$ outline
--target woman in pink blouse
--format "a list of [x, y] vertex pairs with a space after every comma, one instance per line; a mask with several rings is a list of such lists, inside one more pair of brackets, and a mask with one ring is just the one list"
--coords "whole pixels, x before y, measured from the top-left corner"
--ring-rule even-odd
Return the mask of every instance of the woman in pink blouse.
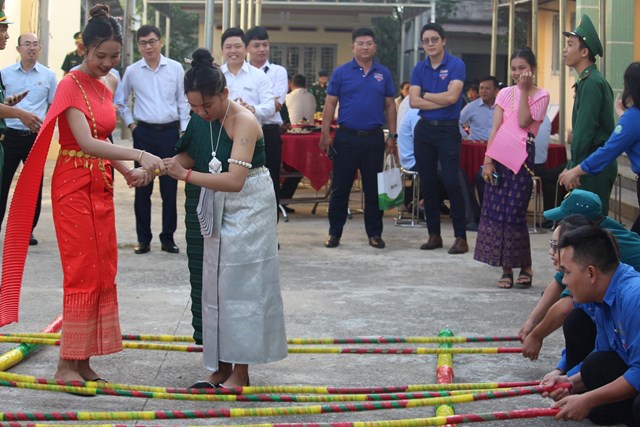
[[515, 51], [510, 58], [511, 74], [514, 85], [500, 91], [497, 97], [492, 128], [483, 165], [483, 178], [485, 182], [485, 193], [474, 256], [476, 260], [502, 268], [502, 275], [496, 285], [501, 288], [510, 288], [514, 286], [513, 269], [518, 267], [520, 271], [515, 284], [519, 287], [530, 287], [532, 283], [532, 266], [529, 235], [526, 220], [527, 211], [532, 188], [532, 179], [535, 149], [534, 138], [545, 116], [550, 97], [547, 91], [535, 85], [534, 78], [537, 64], [535, 56], [529, 47], [525, 47]]

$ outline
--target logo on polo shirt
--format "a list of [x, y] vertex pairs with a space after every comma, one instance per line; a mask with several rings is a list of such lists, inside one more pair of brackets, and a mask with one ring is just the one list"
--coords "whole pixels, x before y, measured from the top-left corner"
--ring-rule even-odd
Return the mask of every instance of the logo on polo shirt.
[[441, 80], [445, 80], [448, 76], [448, 70], [444, 69], [442, 71], [441, 69], [439, 76]]
[[378, 82], [379, 80], [379, 82], [383, 80], [383, 74], [381, 73], [374, 73], [374, 77]]

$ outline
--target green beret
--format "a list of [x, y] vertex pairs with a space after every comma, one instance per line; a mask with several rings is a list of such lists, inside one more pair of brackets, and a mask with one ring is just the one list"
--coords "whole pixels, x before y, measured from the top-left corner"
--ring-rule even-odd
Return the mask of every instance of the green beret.
[[592, 53], [596, 56], [603, 56], [603, 48], [597, 32], [589, 16], [585, 14], [583, 15], [580, 23], [577, 28], [573, 31], [563, 33], [565, 37], [573, 36], [577, 37], [583, 41]]

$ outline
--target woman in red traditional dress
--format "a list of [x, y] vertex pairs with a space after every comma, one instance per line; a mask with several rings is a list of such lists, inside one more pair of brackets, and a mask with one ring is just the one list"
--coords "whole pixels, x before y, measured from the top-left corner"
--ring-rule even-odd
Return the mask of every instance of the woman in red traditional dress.
[[[29, 237], [24, 219], [31, 218], [37, 191], [31, 189], [34, 183], [39, 183], [56, 121], [59, 125], [59, 140], [61, 147], [52, 180], [52, 209], [64, 277], [63, 325], [59, 360], [55, 378], [64, 381], [97, 381], [101, 378], [90, 366], [90, 357], [118, 352], [122, 349], [115, 278], [117, 270], [117, 247], [114, 212], [112, 167], [124, 175], [130, 186], [146, 185], [156, 175], [163, 174], [165, 170], [162, 159], [140, 150], [116, 146], [110, 143], [107, 138], [117, 124], [112, 96], [118, 81], [108, 71], [120, 61], [122, 38], [120, 26], [109, 14], [109, 6], [97, 5], [90, 10], [91, 17], [82, 34], [86, 55], [81, 67], [67, 75], [60, 83], [53, 103], [20, 177], [10, 211], [5, 241], [0, 308], [0, 324], [17, 321], [19, 290]], [[124, 160], [137, 161], [142, 167], [132, 170]]]

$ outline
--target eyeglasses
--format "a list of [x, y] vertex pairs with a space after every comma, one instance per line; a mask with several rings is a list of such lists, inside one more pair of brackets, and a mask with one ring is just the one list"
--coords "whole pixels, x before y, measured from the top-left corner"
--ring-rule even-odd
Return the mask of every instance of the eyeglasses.
[[548, 243], [549, 243], [549, 248], [555, 252], [558, 248], [558, 241], [550, 239]]
[[159, 39], [152, 39], [148, 40], [144, 40], [138, 41], [138, 46], [143, 47], [149, 46], [152, 47], [156, 45], [159, 41]]
[[434, 45], [438, 43], [441, 39], [440, 37], [429, 37], [431, 38], [426, 38], [422, 40], [422, 43], [425, 45]]
[[37, 48], [40, 46], [39, 42], [24, 42], [19, 45], [23, 47], [29, 48], [34, 47], [32, 48]]

